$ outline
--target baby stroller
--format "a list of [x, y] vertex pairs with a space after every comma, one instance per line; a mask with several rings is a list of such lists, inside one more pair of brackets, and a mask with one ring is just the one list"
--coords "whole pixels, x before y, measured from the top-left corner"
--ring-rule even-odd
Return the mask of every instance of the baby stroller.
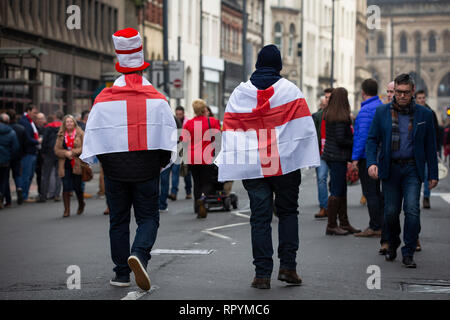
[[216, 170], [215, 174], [212, 178], [214, 182], [214, 193], [207, 195], [204, 201], [206, 210], [211, 212], [211, 209], [220, 209], [217, 211], [230, 211], [231, 208], [236, 209], [238, 208], [238, 198], [236, 194], [231, 192], [232, 181], [227, 182], [223, 183], [218, 181], [217, 170]]

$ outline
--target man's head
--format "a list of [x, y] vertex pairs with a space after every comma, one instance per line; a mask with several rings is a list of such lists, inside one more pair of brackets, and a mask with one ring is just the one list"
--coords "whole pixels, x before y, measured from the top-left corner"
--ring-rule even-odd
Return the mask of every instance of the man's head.
[[61, 111], [57, 111], [55, 114], [55, 118], [58, 120], [62, 121], [64, 117], [64, 113]]
[[81, 121], [85, 123], [87, 122], [90, 112], [89, 110], [84, 110], [81, 115]]
[[333, 92], [333, 88], [328, 88], [324, 90], [324, 94], [325, 98], [324, 105], [323, 109], [325, 109], [328, 105], [332, 92]]
[[386, 94], [387, 92], [388, 103], [392, 102], [395, 92], [395, 82], [393, 81], [388, 84]]
[[26, 110], [26, 112], [33, 120], [36, 119], [37, 113], [38, 115], [38, 110], [36, 106], [31, 104], [27, 106], [25, 112]]
[[281, 54], [278, 48], [274, 45], [268, 45], [264, 47], [263, 47], [259, 53], [255, 67], [257, 68], [255, 69], [268, 68], [274, 68], [279, 73], [282, 69], [282, 63]]
[[38, 127], [42, 127], [44, 126], [46, 122], [46, 118], [44, 114], [42, 113], [38, 113], [36, 117], [36, 121], [35, 122]]
[[400, 107], [407, 107], [411, 102], [414, 95], [415, 87], [414, 81], [412, 77], [410, 75], [406, 74], [400, 74], [395, 80], [395, 99], [397, 103]]
[[8, 124], [10, 119], [8, 115], [5, 113], [1, 113], [0, 116], [0, 122], [6, 124]]
[[182, 120], [184, 120], [185, 115], [185, 111], [183, 107], [182, 106], [178, 106], [175, 111], [175, 112], [177, 119]]
[[363, 81], [361, 85], [361, 92], [363, 101], [367, 101], [366, 100], [371, 98], [377, 96], [378, 92], [378, 85], [375, 79], [367, 79]]
[[426, 104], [426, 94], [424, 90], [420, 90], [415, 93], [415, 95], [416, 103], [420, 105], [425, 106]]
[[322, 111], [325, 107], [325, 102], [326, 104], [325, 99], [326, 99], [325, 96], [321, 96], [319, 102], [319, 109], [322, 109]]

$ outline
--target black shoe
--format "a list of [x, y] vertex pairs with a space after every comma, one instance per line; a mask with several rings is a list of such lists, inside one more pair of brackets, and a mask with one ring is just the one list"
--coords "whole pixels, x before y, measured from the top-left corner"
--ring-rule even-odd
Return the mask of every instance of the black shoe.
[[403, 257], [402, 261], [403, 265], [407, 268], [416, 268], [417, 266], [413, 259], [414, 258], [410, 256], [407, 256]]
[[47, 200], [43, 197], [39, 197], [37, 201], [37, 203], [45, 203], [46, 201]]
[[385, 260], [388, 261], [394, 261], [396, 259], [397, 255], [397, 248], [394, 249], [388, 248], [386, 253], [385, 256]]
[[114, 286], [121, 287], [128, 287], [131, 285], [129, 276], [120, 276], [116, 275], [113, 279], [110, 280], [110, 284]]
[[251, 287], [259, 289], [269, 289], [271, 288], [270, 283], [271, 278], [254, 278], [253, 283], [252, 281]]
[[425, 209], [429, 209], [431, 208], [430, 203], [430, 198], [426, 197], [424, 197], [423, 200], [423, 208]]
[[128, 264], [130, 268], [133, 272], [135, 276], [135, 281], [139, 288], [145, 291], [149, 291], [151, 287], [150, 279], [146, 269], [147, 266], [135, 255], [131, 255], [128, 259]]
[[21, 189], [17, 189], [17, 201], [18, 205], [19, 205], [23, 204], [24, 200], [23, 196], [22, 191]]

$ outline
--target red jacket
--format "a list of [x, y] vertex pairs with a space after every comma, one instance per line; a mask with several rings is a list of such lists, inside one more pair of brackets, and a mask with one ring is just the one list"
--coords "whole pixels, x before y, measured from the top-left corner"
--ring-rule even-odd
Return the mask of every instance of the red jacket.
[[[183, 128], [184, 129], [181, 138], [184, 143], [188, 144], [187, 148], [188, 152], [187, 158], [188, 160], [188, 164], [206, 165], [211, 164], [213, 159], [215, 150], [211, 147], [208, 147], [214, 139], [214, 135], [220, 132], [220, 122], [214, 118], [209, 118], [209, 124], [208, 122], [208, 118], [204, 116], [198, 116], [188, 121], [187, 121]], [[210, 128], [212, 129], [210, 133], [205, 134]], [[208, 148], [207, 152], [205, 154], [205, 148]]]

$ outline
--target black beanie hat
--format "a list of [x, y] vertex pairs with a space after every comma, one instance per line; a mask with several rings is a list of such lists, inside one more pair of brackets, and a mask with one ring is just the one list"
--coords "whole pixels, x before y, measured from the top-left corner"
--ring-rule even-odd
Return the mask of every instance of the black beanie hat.
[[282, 69], [282, 65], [281, 54], [278, 48], [274, 45], [268, 45], [264, 47], [263, 47], [260, 52], [259, 51], [258, 58], [256, 64], [256, 69], [258, 69], [266, 67], [270, 67], [276, 69], [279, 73]]

